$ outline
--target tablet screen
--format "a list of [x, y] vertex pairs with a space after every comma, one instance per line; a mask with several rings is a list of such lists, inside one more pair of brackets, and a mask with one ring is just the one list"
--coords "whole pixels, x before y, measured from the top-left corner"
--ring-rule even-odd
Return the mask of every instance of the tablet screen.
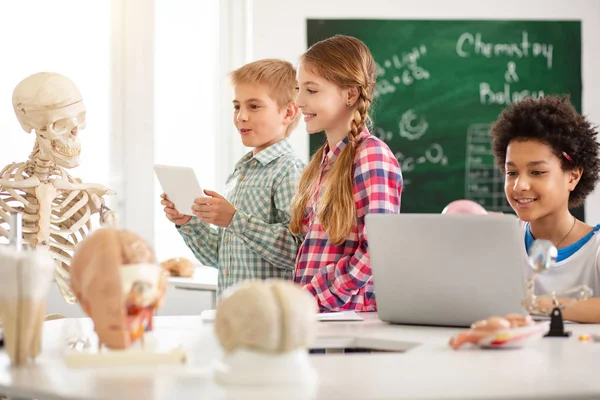
[[189, 167], [174, 166], [166, 165], [155, 165], [154, 169], [163, 191], [167, 195], [168, 199], [172, 202], [179, 213], [187, 215], [193, 215], [192, 206], [196, 198], [205, 196], [193, 169]]

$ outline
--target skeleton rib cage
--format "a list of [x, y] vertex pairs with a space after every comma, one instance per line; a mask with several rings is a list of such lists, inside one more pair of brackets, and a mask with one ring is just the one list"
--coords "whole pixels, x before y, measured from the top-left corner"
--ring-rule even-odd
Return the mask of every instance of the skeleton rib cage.
[[[55, 276], [60, 289], [67, 302], [74, 303], [75, 299], [70, 289], [69, 268], [75, 245], [84, 239], [91, 230], [91, 213], [89, 194], [84, 190], [58, 190], [55, 198], [45, 200], [50, 202], [51, 213], [48, 221], [40, 221], [40, 205], [35, 193], [36, 187], [19, 188], [0, 185], [0, 235], [8, 240], [10, 229], [9, 223], [9, 212], [21, 212], [22, 218], [23, 246], [30, 248], [47, 248], [57, 263]], [[14, 182], [15, 186], [34, 176], [34, 165], [31, 161], [23, 163], [13, 163], [5, 167], [0, 173], [0, 180]], [[53, 165], [49, 171], [48, 178], [62, 179], [71, 183], [81, 183], [81, 179], [71, 177], [63, 168]], [[45, 224], [49, 227], [49, 234], [45, 235], [40, 230], [40, 226]]]

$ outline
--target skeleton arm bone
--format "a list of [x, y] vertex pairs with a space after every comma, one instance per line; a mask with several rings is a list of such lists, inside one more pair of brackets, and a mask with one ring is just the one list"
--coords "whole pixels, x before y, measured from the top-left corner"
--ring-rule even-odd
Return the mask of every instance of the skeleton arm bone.
[[92, 211], [93, 212], [99, 211], [100, 221], [101, 227], [116, 227], [117, 223], [117, 217], [116, 213], [108, 208], [105, 204], [104, 198], [99, 196], [94, 193], [90, 193], [90, 202], [93, 204]]

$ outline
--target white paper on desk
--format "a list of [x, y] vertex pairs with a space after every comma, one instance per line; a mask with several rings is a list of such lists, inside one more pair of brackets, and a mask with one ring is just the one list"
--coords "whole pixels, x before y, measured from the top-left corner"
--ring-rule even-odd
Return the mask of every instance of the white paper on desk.
[[317, 316], [317, 320], [321, 322], [336, 321], [363, 321], [364, 319], [354, 311], [344, 311], [340, 312], [319, 313]]
[[[342, 311], [344, 312], [339, 312], [321, 313], [317, 314], [317, 321], [323, 322], [334, 321], [363, 321], [364, 319], [354, 311]], [[214, 322], [216, 314], [216, 310], [212, 309], [201, 311], [200, 316], [203, 322]]]

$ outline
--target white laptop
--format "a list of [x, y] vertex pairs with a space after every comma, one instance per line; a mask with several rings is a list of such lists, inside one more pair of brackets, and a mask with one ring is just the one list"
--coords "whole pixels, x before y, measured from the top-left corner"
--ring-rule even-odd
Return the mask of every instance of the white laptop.
[[366, 227], [378, 312], [381, 320], [389, 323], [449, 326], [469, 326], [477, 320], [509, 313], [525, 313], [520, 301], [525, 298], [525, 270], [523, 266], [523, 252], [524, 240], [520, 231], [517, 217], [510, 215], [370, 214], [366, 218]]

